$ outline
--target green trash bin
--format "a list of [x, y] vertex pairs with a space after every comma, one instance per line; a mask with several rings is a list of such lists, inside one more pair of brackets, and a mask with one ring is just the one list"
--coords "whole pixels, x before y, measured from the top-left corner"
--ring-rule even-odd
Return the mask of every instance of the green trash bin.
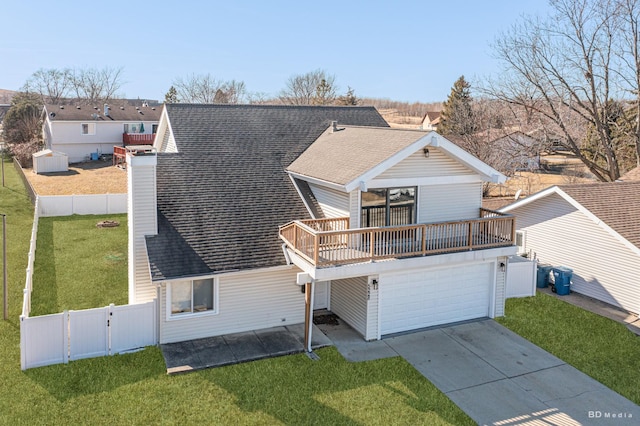
[[538, 264], [537, 267], [537, 274], [536, 278], [537, 280], [536, 285], [537, 283], [537, 288], [544, 288], [548, 287], [549, 281], [549, 275], [552, 269], [552, 265]]

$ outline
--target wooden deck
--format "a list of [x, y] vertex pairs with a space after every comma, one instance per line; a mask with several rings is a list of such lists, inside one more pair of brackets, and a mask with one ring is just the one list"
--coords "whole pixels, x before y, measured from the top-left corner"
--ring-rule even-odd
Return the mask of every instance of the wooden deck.
[[512, 246], [515, 238], [515, 220], [513, 216], [481, 208], [479, 218], [457, 221], [385, 227], [349, 229], [349, 218], [322, 219], [294, 221], [280, 227], [280, 237], [290, 249], [316, 267], [326, 267], [377, 260], [442, 254], [463, 251]]

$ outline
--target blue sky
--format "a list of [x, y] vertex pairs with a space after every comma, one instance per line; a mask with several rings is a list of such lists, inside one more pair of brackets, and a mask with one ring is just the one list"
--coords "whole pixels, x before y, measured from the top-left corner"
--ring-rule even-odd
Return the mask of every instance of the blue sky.
[[219, 79], [244, 81], [248, 90], [276, 96], [290, 76], [322, 68], [334, 76], [341, 93], [350, 85], [358, 96], [413, 102], [445, 101], [454, 81], [462, 74], [471, 81], [498, 71], [498, 64], [491, 56], [490, 44], [498, 34], [517, 21], [522, 14], [546, 14], [548, 9], [546, 0], [509, 0], [371, 1], [329, 0], [318, 2], [268, 0], [256, 1], [133, 0], [79, 1], [5, 0], [0, 12], [3, 34], [0, 38], [0, 89], [16, 90], [39, 68], [84, 68], [123, 67], [125, 83], [120, 91], [126, 96], [162, 100], [175, 78], [209, 73]]

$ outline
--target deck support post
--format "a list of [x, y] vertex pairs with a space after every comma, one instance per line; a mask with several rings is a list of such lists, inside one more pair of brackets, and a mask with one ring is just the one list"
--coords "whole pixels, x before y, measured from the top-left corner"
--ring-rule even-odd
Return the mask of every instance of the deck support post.
[[310, 353], [312, 350], [311, 344], [312, 338], [313, 316], [313, 302], [314, 284], [313, 279], [312, 281], [305, 283], [305, 333], [304, 337], [305, 343], [305, 350]]

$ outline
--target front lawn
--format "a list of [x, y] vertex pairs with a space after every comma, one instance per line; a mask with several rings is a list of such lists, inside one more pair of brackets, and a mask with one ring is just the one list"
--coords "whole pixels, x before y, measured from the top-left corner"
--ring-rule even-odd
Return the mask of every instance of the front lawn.
[[640, 338], [628, 330], [624, 325], [582, 309], [549, 295], [539, 293], [534, 297], [507, 300], [506, 316], [497, 320], [503, 325], [634, 402], [640, 405]]
[[[31, 316], [56, 313], [71, 309], [77, 310], [107, 306], [111, 303], [118, 305], [126, 304], [128, 300], [127, 291], [127, 214], [120, 215], [97, 215], [57, 217], [42, 217], [39, 221], [33, 281], [32, 304]], [[105, 220], [114, 220], [121, 224], [117, 227], [98, 228], [95, 224]]]

